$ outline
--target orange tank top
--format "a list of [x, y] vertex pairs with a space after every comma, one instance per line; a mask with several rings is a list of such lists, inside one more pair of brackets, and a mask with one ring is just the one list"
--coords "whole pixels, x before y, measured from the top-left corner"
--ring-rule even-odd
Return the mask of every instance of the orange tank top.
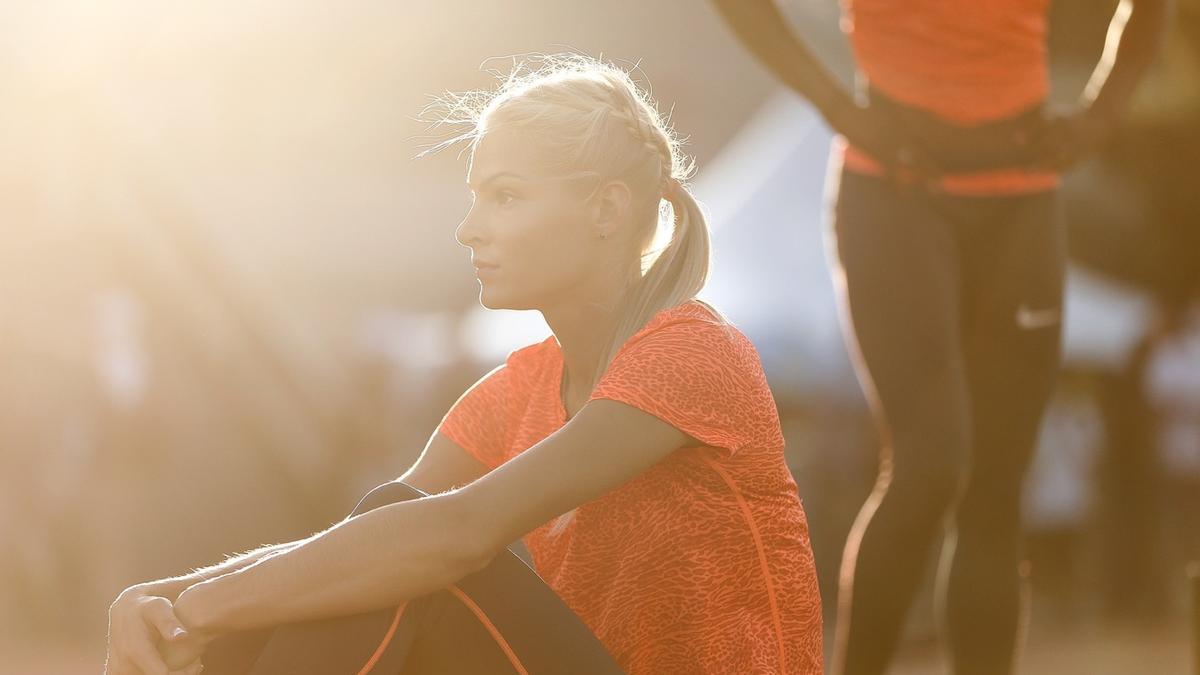
[[[1046, 41], [1049, 0], [972, 0], [963, 3], [944, 0], [843, 0], [843, 29], [847, 32], [857, 65], [873, 87], [896, 101], [932, 113], [954, 124], [970, 126], [1013, 116], [1045, 100], [1049, 90]], [[966, 194], [997, 194], [1039, 191], [1058, 186], [1057, 173], [1008, 169], [943, 177], [941, 187], [947, 191]], [[863, 173], [880, 174], [880, 165], [862, 151], [852, 146], [845, 149], [845, 167]]]

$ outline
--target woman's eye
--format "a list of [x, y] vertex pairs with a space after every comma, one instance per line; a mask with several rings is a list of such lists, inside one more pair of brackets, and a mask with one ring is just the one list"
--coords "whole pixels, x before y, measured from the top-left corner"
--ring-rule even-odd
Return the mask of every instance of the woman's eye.
[[508, 204], [516, 198], [515, 194], [509, 191], [501, 191], [496, 194], [496, 202], [501, 205]]

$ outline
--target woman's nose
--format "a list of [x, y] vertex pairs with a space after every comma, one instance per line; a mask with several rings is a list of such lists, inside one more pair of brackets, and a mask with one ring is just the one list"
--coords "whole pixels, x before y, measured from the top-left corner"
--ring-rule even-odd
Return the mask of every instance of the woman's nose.
[[474, 207], [472, 207], [467, 213], [456, 229], [455, 234], [456, 240], [463, 246], [470, 247], [480, 241], [480, 229], [478, 225]]

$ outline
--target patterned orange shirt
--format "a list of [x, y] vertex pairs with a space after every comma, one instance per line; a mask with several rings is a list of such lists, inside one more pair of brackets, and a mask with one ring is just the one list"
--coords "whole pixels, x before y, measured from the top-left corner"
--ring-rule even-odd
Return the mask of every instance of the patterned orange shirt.
[[[660, 312], [624, 344], [588, 400], [612, 399], [653, 414], [703, 444], [676, 450], [654, 466], [604, 496], [580, 506], [565, 528], [555, 534], [553, 519], [523, 537], [539, 574], [592, 630], [625, 671], [632, 675], [672, 673], [822, 673], [821, 605], [805, 515], [783, 453], [784, 443], [777, 411], [755, 348], [738, 329], [720, 323], [701, 303], [693, 301]], [[492, 469], [516, 456], [562, 427], [567, 421], [560, 394], [564, 358], [555, 337], [518, 350], [463, 395], [444, 418], [438, 430]]]

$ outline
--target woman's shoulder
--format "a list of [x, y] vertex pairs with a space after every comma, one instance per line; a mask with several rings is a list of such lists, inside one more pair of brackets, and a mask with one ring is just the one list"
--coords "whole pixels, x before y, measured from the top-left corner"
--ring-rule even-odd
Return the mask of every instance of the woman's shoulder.
[[683, 345], [691, 345], [697, 348], [714, 347], [751, 347], [748, 338], [716, 309], [707, 303], [699, 300], [692, 300], [659, 312], [629, 339], [627, 346], [652, 336], [652, 342], [671, 342]]
[[687, 320], [716, 325], [731, 325], [715, 307], [704, 301], [698, 299], [694, 299], [660, 311], [655, 319], [666, 321], [682, 321]]
[[622, 345], [615, 358], [628, 366], [633, 364], [658, 369], [669, 366], [687, 372], [738, 373], [749, 381], [756, 381], [763, 378], [761, 359], [754, 345], [737, 327], [709, 305], [700, 301], [694, 300], [661, 311]]
[[777, 410], [757, 353], [747, 338], [733, 325], [703, 302], [693, 301], [659, 312], [643, 329], [623, 345], [592, 394], [592, 398], [612, 399], [647, 411], [711, 447], [727, 449], [731, 454], [746, 446], [776, 447], [781, 444]]

